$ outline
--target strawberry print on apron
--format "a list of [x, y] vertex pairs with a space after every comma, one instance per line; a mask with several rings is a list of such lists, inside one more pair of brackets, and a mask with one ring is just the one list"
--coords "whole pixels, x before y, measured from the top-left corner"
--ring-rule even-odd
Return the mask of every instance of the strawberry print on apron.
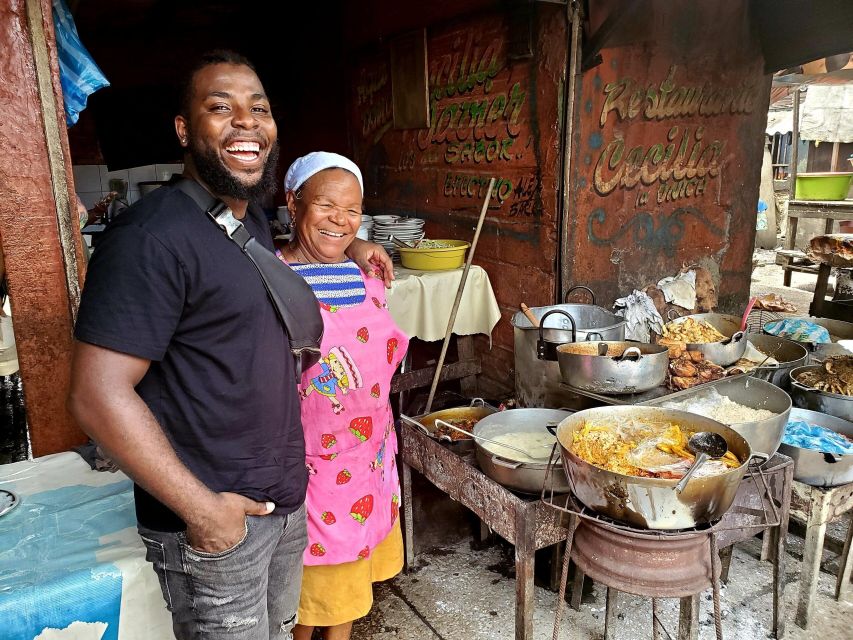
[[303, 374], [300, 386], [301, 409], [309, 477], [306, 501], [309, 543], [304, 556], [305, 565], [341, 564], [368, 557], [374, 547], [387, 536], [400, 512], [400, 488], [395, 459], [397, 444], [389, 398], [390, 380], [406, 353], [408, 339], [397, 327], [387, 309], [384, 286], [381, 280], [364, 276], [366, 296], [362, 303], [347, 308], [320, 304], [325, 327], [321, 361]]

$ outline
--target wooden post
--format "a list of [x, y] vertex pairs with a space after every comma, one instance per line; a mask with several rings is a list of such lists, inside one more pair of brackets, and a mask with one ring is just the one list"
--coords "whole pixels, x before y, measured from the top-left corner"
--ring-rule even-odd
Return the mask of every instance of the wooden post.
[[415, 559], [414, 554], [413, 529], [413, 511], [412, 498], [413, 494], [411, 485], [412, 481], [411, 467], [406, 463], [402, 461], [402, 455], [400, 459], [398, 466], [401, 472], [401, 482], [403, 527], [404, 545], [404, 571], [407, 573], [411, 571], [414, 566]]
[[585, 575], [581, 568], [575, 563], [575, 571], [573, 579], [570, 598], [570, 605], [572, 609], [579, 611], [582, 601], [583, 590], [585, 579]]
[[839, 171], [838, 170], [839, 148], [840, 146], [838, 141], [833, 142], [833, 147], [832, 151], [831, 160], [830, 171], [833, 172]]
[[577, 84], [580, 78], [579, 68], [581, 58], [582, 22], [582, 14], [581, 3], [570, 0], [567, 4], [567, 28], [570, 34], [567, 46], [569, 60], [566, 76], [566, 95], [563, 113], [563, 126], [562, 199], [561, 216], [557, 217], [560, 222], [559, 286], [556, 288], [557, 302], [561, 301], [569, 284], [570, 263], [568, 255], [570, 248], [572, 225], [570, 221], [570, 209], [572, 185], [571, 180], [575, 110], [578, 92]]
[[3, 197], [0, 201], [0, 239], [5, 259], [32, 448], [35, 456], [62, 451], [86, 441], [84, 434], [76, 428], [64, 405], [69, 386], [73, 323], [78, 303], [83, 258], [72, 185], [70, 159], [60, 87], [50, 0], [9, 0], [0, 6], [0, 30], [8, 40], [0, 66], [0, 94], [4, 108], [0, 138], [4, 152], [0, 161], [0, 180], [3, 186]]
[[853, 548], [853, 512], [851, 511], [849, 520], [847, 536], [844, 545], [843, 550], [839, 558], [839, 566], [836, 584], [835, 597], [837, 601], [846, 596], [850, 589], [851, 572], [853, 573]]
[[720, 581], [723, 583], [727, 583], [733, 553], [734, 545], [726, 547], [720, 551], [720, 558], [721, 566]]
[[794, 92], [793, 101], [792, 143], [790, 173], [790, 200], [796, 200], [796, 183], [798, 156], [799, 138], [799, 124], [800, 102], [800, 86], [797, 86]]
[[811, 488], [809, 504], [809, 510], [800, 581], [800, 588], [795, 623], [805, 630], [808, 624], [817, 590], [825, 534], [830, 507], [829, 492], [818, 488]]
[[678, 640], [698, 640], [699, 633], [699, 594], [695, 594], [690, 596], [682, 597], [680, 601], [679, 623]]
[[520, 510], [517, 514], [515, 525], [516, 529], [515, 552], [516, 580], [515, 640], [532, 640], [533, 636], [535, 546], [534, 538], [535, 532], [535, 524], [524, 511]]
[[605, 640], [611, 640], [615, 637], [614, 628], [614, 624], [618, 614], [618, 591], [614, 588], [610, 587], [606, 587], [605, 618], [605, 623], [604, 636]]

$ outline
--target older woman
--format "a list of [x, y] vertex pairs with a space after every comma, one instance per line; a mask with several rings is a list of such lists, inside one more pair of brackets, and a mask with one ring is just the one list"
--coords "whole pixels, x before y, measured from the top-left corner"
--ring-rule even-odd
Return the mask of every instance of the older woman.
[[303, 587], [294, 639], [309, 640], [315, 627], [323, 627], [325, 640], [349, 639], [353, 620], [366, 615], [372, 606], [372, 583], [392, 578], [402, 569], [403, 549], [399, 524], [400, 492], [395, 460], [397, 445], [389, 399], [390, 380], [406, 351], [408, 339], [397, 327], [387, 311], [383, 281], [366, 275], [344, 254], [359, 229], [362, 211], [363, 181], [358, 167], [344, 156], [316, 151], [293, 162], [285, 177], [286, 202], [294, 222], [294, 236], [280, 256], [311, 285], [319, 301], [325, 325], [321, 361], [304, 373], [300, 386], [309, 483], [306, 500], [309, 543], [304, 555]]

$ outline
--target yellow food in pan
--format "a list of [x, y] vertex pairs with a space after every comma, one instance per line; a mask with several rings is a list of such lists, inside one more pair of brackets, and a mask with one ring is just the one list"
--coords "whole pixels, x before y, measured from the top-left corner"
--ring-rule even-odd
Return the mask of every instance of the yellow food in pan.
[[[654, 469], [657, 467], [676, 464], [681, 460], [692, 462], [694, 457], [687, 447], [688, 437], [693, 434], [684, 430], [677, 423], [617, 425], [604, 421], [587, 421], [582, 428], [574, 433], [571, 450], [578, 457], [597, 467], [624, 475], [672, 479], [681, 477], [682, 473]], [[729, 451], [720, 460], [726, 467], [735, 468], [741, 464], [736, 455]], [[661, 458], [656, 452], [669, 455], [671, 459]]]
[[697, 344], [716, 342], [724, 340], [727, 336], [724, 335], [706, 321], [693, 318], [688, 318], [680, 322], [673, 321], [665, 325], [663, 329], [663, 337], [667, 339], [670, 345], [673, 341], [677, 342]]

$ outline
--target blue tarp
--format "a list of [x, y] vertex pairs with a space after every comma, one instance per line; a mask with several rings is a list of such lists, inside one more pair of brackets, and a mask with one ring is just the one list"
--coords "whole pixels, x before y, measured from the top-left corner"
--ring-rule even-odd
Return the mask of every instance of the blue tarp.
[[63, 0], [53, 0], [53, 17], [61, 82], [67, 126], [72, 126], [77, 122], [80, 113], [85, 109], [89, 95], [110, 84], [82, 43], [77, 32], [71, 13]]

